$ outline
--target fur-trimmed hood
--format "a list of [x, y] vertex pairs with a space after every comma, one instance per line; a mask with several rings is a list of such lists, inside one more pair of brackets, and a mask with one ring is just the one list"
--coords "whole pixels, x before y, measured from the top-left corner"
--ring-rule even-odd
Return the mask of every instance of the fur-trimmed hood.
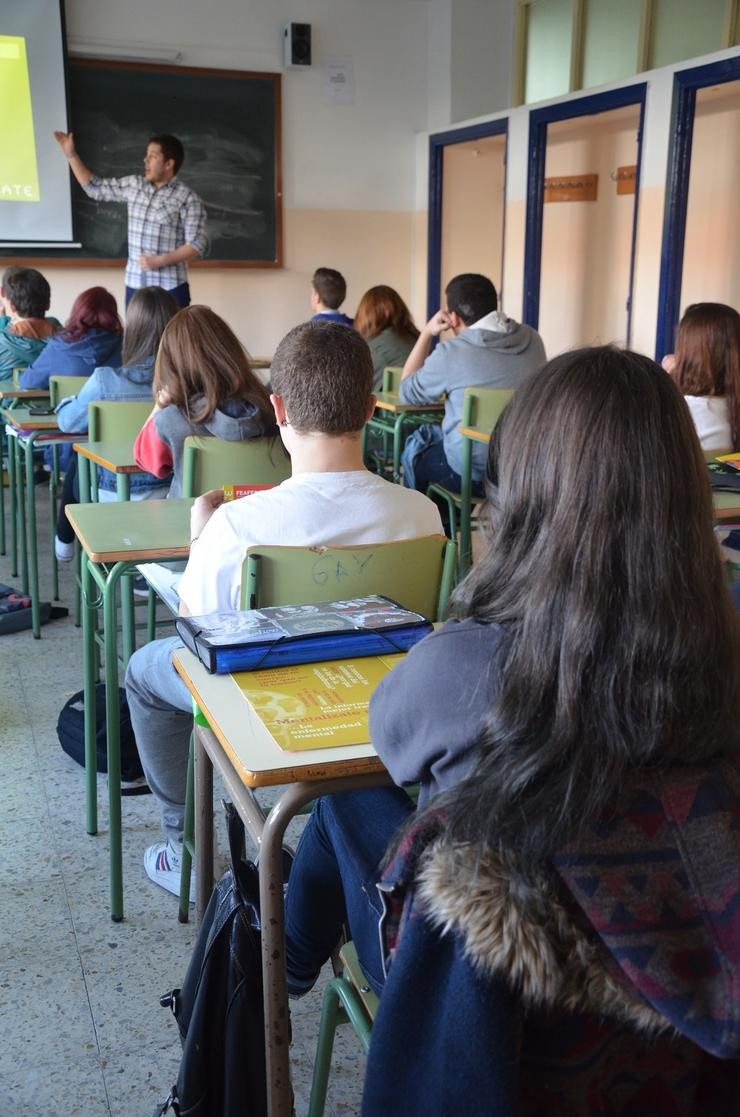
[[515, 852], [454, 845], [440, 836], [440, 824], [425, 822], [428, 841], [411, 838], [385, 874], [384, 891], [393, 891], [393, 880], [413, 883], [414, 907], [442, 932], [460, 937], [468, 960], [485, 976], [503, 979], [520, 997], [524, 1006], [585, 1013], [655, 1033], [672, 1029], [721, 1059], [740, 1057], [740, 759], [717, 761], [712, 767], [641, 775], [600, 820], [555, 859], [552, 868], [534, 876], [522, 872]]

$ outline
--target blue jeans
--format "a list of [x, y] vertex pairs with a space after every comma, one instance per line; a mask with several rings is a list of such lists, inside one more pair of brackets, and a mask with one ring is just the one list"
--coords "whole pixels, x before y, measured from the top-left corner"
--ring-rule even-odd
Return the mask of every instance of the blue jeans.
[[321, 797], [317, 801], [299, 843], [290, 877], [286, 901], [286, 958], [290, 984], [294, 989], [312, 984], [320, 969], [338, 943], [343, 925], [347, 923], [364, 972], [374, 990], [379, 994], [384, 983], [378, 924], [382, 906], [375, 885], [380, 876], [379, 867], [392, 837], [414, 809], [413, 802], [401, 788], [381, 787]]
[[[425, 493], [429, 484], [437, 483], [457, 493], [461, 491], [462, 477], [449, 466], [445, 455], [440, 428], [425, 424], [412, 433], [406, 441], [402, 456], [403, 478], [405, 487], [413, 488]], [[476, 496], [483, 496], [483, 481], [472, 481], [472, 493]]]
[[[189, 306], [191, 302], [189, 284], [186, 282], [168, 291], [182, 308]], [[130, 301], [137, 289], [126, 286], [125, 293], [125, 304], [127, 308]]]

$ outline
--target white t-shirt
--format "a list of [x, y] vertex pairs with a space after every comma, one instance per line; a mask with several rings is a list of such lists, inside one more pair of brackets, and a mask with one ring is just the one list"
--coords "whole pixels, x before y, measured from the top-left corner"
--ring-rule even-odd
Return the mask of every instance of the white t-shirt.
[[398, 540], [443, 533], [439, 511], [436, 505], [423, 494], [389, 482], [367, 471], [301, 473], [274, 487], [225, 504], [216, 510], [193, 547], [179, 586], [180, 597], [193, 615], [239, 609], [242, 567], [247, 547], [253, 545], [329, 546], [354, 545]]
[[725, 397], [701, 397], [686, 395], [684, 398], [689, 408], [703, 450], [733, 449], [729, 414]]

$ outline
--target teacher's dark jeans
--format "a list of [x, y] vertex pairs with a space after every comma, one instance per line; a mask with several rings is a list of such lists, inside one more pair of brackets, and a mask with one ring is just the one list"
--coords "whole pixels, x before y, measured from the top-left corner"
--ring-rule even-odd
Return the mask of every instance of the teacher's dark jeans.
[[[190, 306], [191, 300], [189, 284], [187, 282], [172, 289], [167, 293], [171, 294], [181, 308]], [[125, 293], [125, 304], [127, 308], [130, 301], [137, 289], [126, 286]]]
[[309, 987], [338, 943], [343, 925], [347, 923], [364, 972], [375, 991], [379, 994], [384, 983], [378, 925], [382, 905], [375, 885], [380, 876], [380, 864], [395, 833], [414, 809], [414, 804], [402, 789], [394, 787], [379, 787], [321, 797], [317, 800], [299, 843], [290, 875], [286, 901], [286, 957], [289, 987], [296, 991], [302, 986]]

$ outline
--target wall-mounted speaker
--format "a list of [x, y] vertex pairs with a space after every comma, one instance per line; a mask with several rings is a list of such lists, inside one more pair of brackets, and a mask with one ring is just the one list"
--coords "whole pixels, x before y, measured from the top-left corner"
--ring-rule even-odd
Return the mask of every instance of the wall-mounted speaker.
[[311, 24], [291, 22], [284, 26], [284, 59], [286, 67], [302, 67], [311, 65]]

